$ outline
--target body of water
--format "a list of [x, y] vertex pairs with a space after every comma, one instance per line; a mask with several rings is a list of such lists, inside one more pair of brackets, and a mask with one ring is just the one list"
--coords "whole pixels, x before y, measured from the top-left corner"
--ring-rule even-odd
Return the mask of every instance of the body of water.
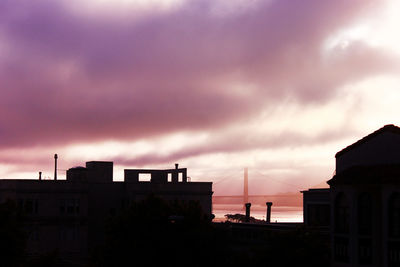
[[[303, 208], [300, 206], [272, 206], [271, 213], [271, 222], [303, 222]], [[214, 221], [225, 221], [226, 218], [223, 216], [226, 214], [237, 214], [235, 213], [245, 214], [245, 210], [242, 204], [213, 204], [213, 213], [215, 217]], [[266, 211], [267, 207], [264, 205], [251, 205], [251, 216], [258, 219], [262, 220], [266, 220]]]

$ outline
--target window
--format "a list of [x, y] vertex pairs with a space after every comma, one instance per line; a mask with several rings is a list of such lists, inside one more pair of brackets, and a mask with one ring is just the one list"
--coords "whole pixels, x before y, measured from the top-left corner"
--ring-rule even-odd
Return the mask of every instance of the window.
[[335, 232], [340, 233], [348, 233], [349, 231], [349, 210], [348, 201], [344, 193], [340, 193], [336, 196], [335, 203], [334, 212]]
[[398, 193], [393, 193], [389, 199], [389, 203], [388, 208], [389, 208], [388, 212], [389, 218], [389, 233], [390, 237], [400, 237], [400, 194]]
[[388, 266], [392, 267], [399, 266], [400, 266], [400, 242], [398, 241], [392, 241], [388, 243]]
[[18, 199], [17, 202], [17, 209], [21, 212], [25, 213], [26, 214], [37, 214], [39, 210], [39, 206], [38, 199]]
[[17, 201], [17, 205], [18, 211], [22, 212], [23, 210], [23, 205], [24, 207], [23, 203], [24, 203], [23, 199], [18, 199]]
[[307, 217], [309, 226], [328, 226], [330, 223], [330, 209], [329, 205], [323, 204], [308, 204], [307, 208], [308, 210]]
[[34, 202], [34, 213], [36, 213], [37, 214], [39, 210], [38, 199], [35, 199]]
[[33, 203], [32, 199], [29, 199], [25, 200], [25, 202], [24, 209], [26, 213], [32, 213], [33, 211]]
[[67, 213], [68, 214], [79, 214], [80, 210], [80, 201], [79, 199], [75, 199], [72, 198], [68, 199], [60, 199], [59, 204], [59, 210], [61, 214]]
[[151, 174], [149, 173], [139, 173], [138, 180], [139, 178], [139, 182], [150, 182], [151, 180]]
[[80, 199], [75, 199], [75, 213], [78, 214], [79, 214], [80, 210]]
[[357, 216], [358, 226], [358, 233], [361, 234], [366, 235], [370, 235], [372, 232], [372, 224], [373, 214], [372, 199], [369, 193], [362, 193], [358, 198], [358, 212]]
[[75, 212], [75, 199], [67, 199], [66, 202], [66, 210], [68, 214], [74, 214]]
[[339, 237], [335, 237], [334, 242], [334, 257], [336, 261], [341, 262], [348, 262], [349, 260], [348, 246], [349, 242], [348, 238]]
[[358, 251], [359, 263], [362, 264], [372, 264], [372, 239], [370, 238], [362, 238], [358, 240]]
[[63, 241], [71, 241], [78, 240], [79, 235], [79, 231], [78, 226], [74, 226], [70, 225], [72, 226], [60, 226], [59, 231], [59, 239]]
[[64, 213], [65, 213], [65, 199], [61, 199], [59, 202], [59, 210], [61, 214]]
[[29, 232], [29, 237], [28, 235], [29, 240], [34, 241], [38, 241], [39, 239], [39, 232], [38, 227], [34, 226], [29, 230], [28, 234]]

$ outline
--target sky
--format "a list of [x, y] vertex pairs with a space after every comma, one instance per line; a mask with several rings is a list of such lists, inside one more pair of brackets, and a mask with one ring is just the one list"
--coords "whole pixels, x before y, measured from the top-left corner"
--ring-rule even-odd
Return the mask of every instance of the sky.
[[192, 181], [212, 181], [215, 196], [242, 194], [243, 167], [249, 167], [249, 194], [273, 194], [283, 192], [297, 192], [313, 186], [320, 186], [332, 177], [335, 167], [335, 153], [386, 124], [400, 125], [400, 34], [399, 1], [395, 0], [139, 0], [0, 0], [0, 178], [11, 179], [18, 178], [37, 179], [39, 170], [47, 180], [53, 178], [53, 154], [58, 153], [58, 176], [65, 179], [65, 170], [92, 160], [114, 161], [114, 180], [122, 180], [125, 168], [173, 168], [175, 163], [187, 168]]

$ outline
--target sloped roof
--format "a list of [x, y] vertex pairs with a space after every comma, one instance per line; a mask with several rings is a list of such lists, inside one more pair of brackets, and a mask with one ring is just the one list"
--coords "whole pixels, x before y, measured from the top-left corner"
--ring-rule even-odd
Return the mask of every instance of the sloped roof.
[[387, 183], [392, 184], [400, 184], [400, 164], [379, 164], [381, 165], [358, 166], [354, 166], [347, 169], [340, 173], [335, 175], [331, 180], [327, 181], [328, 185], [343, 184], [383, 184]]
[[364, 143], [365, 143], [378, 135], [383, 133], [385, 132], [389, 132], [393, 133], [398, 134], [400, 135], [400, 128], [392, 124], [388, 124], [390, 125], [386, 125], [383, 127], [364, 137], [356, 142], [348, 146], [340, 151], [336, 153], [335, 157], [341, 156], [342, 155], [347, 152]]

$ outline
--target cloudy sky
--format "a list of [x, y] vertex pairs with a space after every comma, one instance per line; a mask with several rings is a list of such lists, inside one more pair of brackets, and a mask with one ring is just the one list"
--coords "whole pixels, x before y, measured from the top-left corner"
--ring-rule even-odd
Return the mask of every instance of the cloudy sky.
[[264, 194], [301, 190], [328, 180], [335, 169], [334, 154], [344, 147], [386, 124], [400, 124], [400, 34], [399, 0], [346, 0], [188, 0], [0, 0], [0, 178], [37, 178], [37, 171], [43, 171], [45, 177], [53, 177], [53, 153], [59, 154], [59, 175], [65, 178], [65, 170], [91, 160], [114, 160], [114, 180], [121, 180], [124, 168], [171, 168], [175, 162], [186, 168], [193, 181], [213, 181], [215, 194], [240, 194], [244, 167], [249, 167], [251, 194]]

